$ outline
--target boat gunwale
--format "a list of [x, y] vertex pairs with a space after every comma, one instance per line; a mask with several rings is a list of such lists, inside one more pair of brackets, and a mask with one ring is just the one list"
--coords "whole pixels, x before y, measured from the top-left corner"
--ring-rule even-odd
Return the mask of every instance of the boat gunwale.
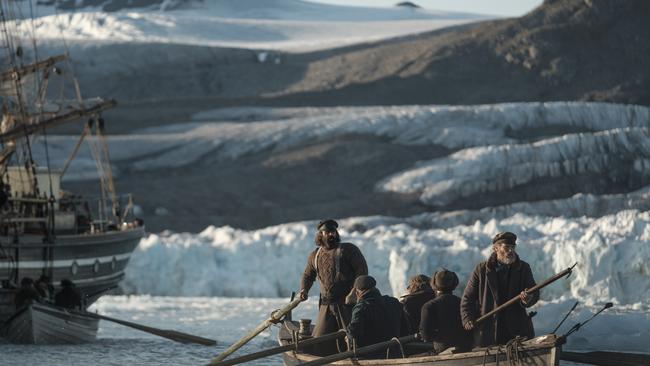
[[[401, 358], [381, 359], [357, 359], [349, 358], [330, 363], [336, 365], [372, 365], [376, 366], [381, 365], [406, 365], [424, 363], [459, 360], [477, 357], [494, 356], [504, 352], [496, 352], [500, 349], [503, 349], [504, 345], [487, 347], [476, 348], [469, 352], [431, 355]], [[549, 350], [549, 353], [561, 346], [559, 338], [555, 335], [550, 334], [541, 336], [553, 336], [552, 338], [544, 340], [536, 344], [526, 344], [524, 352], [529, 351]], [[302, 363], [313, 361], [322, 358], [322, 357], [304, 353], [296, 353], [295, 350], [283, 352], [283, 356], [289, 357]], [[288, 339], [279, 338], [281, 345], [291, 344]]]

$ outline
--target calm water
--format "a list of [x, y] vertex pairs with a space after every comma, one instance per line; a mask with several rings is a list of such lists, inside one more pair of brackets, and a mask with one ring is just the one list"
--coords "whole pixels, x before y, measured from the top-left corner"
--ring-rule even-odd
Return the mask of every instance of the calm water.
[[[288, 299], [195, 298], [159, 297], [137, 296], [130, 297], [118, 296], [109, 296], [102, 299], [90, 309], [105, 315], [159, 328], [176, 330], [217, 340], [219, 345], [210, 347], [177, 343], [113, 323], [101, 320], [97, 341], [91, 344], [46, 346], [0, 344], [0, 365], [114, 365], [118, 366], [171, 364], [178, 365], [203, 365], [260, 323], [274, 310], [288, 304]], [[275, 339], [278, 330], [273, 327], [258, 336], [234, 355], [240, 355], [277, 346]], [[316, 312], [316, 300], [311, 300], [302, 304], [294, 311], [294, 318], [308, 317], [313, 318]], [[275, 356], [249, 363], [249, 365], [282, 365], [281, 356]], [[576, 365], [568, 362], [561, 365]]]

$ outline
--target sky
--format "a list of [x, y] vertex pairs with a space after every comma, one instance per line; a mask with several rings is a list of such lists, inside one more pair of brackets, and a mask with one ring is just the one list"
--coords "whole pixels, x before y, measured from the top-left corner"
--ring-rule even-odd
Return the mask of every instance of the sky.
[[[455, 11], [485, 14], [509, 16], [519, 16], [524, 14], [541, 4], [543, 0], [409, 0], [422, 7], [438, 10]], [[390, 7], [405, 0], [310, 0], [308, 1], [342, 5], [359, 6], [367, 6]]]

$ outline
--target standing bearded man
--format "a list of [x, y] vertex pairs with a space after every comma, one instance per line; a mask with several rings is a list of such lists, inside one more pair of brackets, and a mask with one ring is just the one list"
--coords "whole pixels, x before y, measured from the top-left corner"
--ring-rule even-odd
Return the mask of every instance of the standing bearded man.
[[[317, 233], [314, 241], [318, 247], [310, 253], [302, 278], [299, 296], [303, 301], [307, 299], [308, 293], [314, 282], [318, 277], [320, 287], [319, 310], [312, 336], [316, 337], [343, 329], [349, 324], [351, 313], [350, 307], [346, 305], [345, 300], [347, 295], [351, 294], [354, 282], [357, 277], [368, 274], [368, 269], [366, 261], [358, 247], [350, 243], [341, 243], [339, 234], [337, 230], [338, 226], [337, 222], [333, 220], [323, 220], [317, 226]], [[313, 351], [321, 356], [338, 352], [336, 340], [330, 342], [322, 343]]]
[[[503, 232], [496, 235], [493, 239], [493, 252], [489, 259], [477, 265], [469, 279], [461, 301], [461, 316], [464, 328], [468, 330], [474, 330], [475, 346], [482, 347], [498, 344], [504, 344], [517, 336], [523, 336], [529, 339], [534, 337], [534, 330], [532, 322], [525, 309], [535, 304], [539, 298], [539, 291], [530, 294], [525, 291], [536, 284], [529, 264], [521, 260], [515, 252], [517, 236], [510, 232]], [[518, 304], [513, 304], [477, 326], [475, 320], [517, 295], [520, 300]]]

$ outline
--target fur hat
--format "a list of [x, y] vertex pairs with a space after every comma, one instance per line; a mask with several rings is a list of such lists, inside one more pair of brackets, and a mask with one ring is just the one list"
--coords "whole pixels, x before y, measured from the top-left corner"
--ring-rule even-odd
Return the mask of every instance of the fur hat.
[[328, 231], [334, 231], [338, 228], [338, 224], [335, 220], [331, 219], [325, 219], [327, 220], [322, 220], [318, 223], [317, 227], [317, 231], [325, 230]]
[[376, 282], [374, 278], [371, 276], [367, 275], [364, 275], [357, 277], [354, 283], [354, 288], [358, 290], [363, 291], [374, 288], [376, 286]]
[[504, 243], [510, 245], [516, 245], [517, 236], [514, 233], [510, 232], [503, 232], [496, 234], [492, 240], [492, 244], [495, 245], [495, 244]]
[[431, 278], [422, 274], [421, 274], [410, 277], [408, 282], [407, 289], [408, 293], [413, 293], [425, 290], [431, 290], [431, 286], [430, 284]]
[[432, 278], [432, 286], [436, 289], [440, 291], [452, 291], [458, 286], [459, 282], [457, 275], [453, 272], [444, 268], [440, 271], [437, 271]]

